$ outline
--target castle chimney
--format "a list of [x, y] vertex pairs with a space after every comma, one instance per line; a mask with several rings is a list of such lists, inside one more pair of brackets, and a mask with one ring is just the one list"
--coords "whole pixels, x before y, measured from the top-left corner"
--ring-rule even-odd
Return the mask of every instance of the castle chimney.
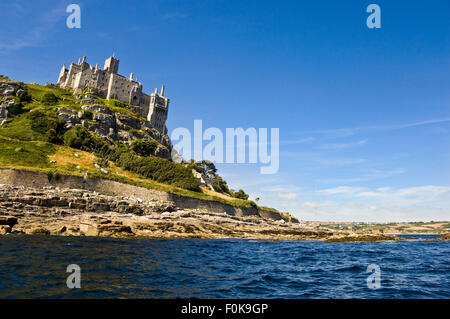
[[78, 64], [81, 64], [81, 58], [78, 59]]
[[135, 73], [131, 72], [129, 78], [130, 81], [133, 81], [134, 74]]
[[164, 83], [161, 88], [161, 94], [159, 95], [164, 96], [165, 87]]
[[83, 56], [82, 62], [83, 64], [86, 60], [86, 56]]
[[154, 93], [157, 94], [158, 94], [158, 89], [156, 87]]

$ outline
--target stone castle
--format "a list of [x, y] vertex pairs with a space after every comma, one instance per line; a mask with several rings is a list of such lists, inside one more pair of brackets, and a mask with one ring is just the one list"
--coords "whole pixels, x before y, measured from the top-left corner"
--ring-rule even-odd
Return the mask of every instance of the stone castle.
[[61, 69], [58, 80], [57, 85], [64, 88], [72, 88], [75, 93], [81, 93], [82, 89], [89, 87], [97, 89], [101, 97], [108, 99], [116, 99], [120, 101], [134, 106], [138, 106], [139, 113], [149, 121], [151, 126], [158, 130], [161, 134], [167, 134], [167, 129], [165, 125], [167, 119], [169, 103], [169, 99], [163, 95], [165, 88], [163, 84], [159, 94], [157, 88], [150, 95], [143, 92], [142, 84], [135, 79], [132, 72], [128, 78], [118, 74], [119, 60], [112, 56], [107, 59], [104, 64], [104, 68], [100, 69], [97, 65], [93, 66], [86, 62], [86, 57], [78, 59], [78, 63], [71, 62], [68, 70], [64, 64]]

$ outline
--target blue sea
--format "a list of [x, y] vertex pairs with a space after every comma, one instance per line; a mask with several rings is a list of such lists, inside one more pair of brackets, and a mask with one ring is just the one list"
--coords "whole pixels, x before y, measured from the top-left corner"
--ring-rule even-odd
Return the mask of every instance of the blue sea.
[[[426, 241], [422, 236], [410, 241], [363, 243], [325, 243], [317, 241], [280, 241], [225, 239], [217, 240], [195, 239], [114, 239], [108, 238], [9, 235], [0, 237], [0, 298], [222, 298], [450, 298], [450, 242], [440, 241]], [[67, 268], [71, 263], [80, 266], [81, 288], [69, 289], [66, 284]], [[369, 289], [367, 268], [371, 263], [379, 266], [380, 285], [378, 289]]]

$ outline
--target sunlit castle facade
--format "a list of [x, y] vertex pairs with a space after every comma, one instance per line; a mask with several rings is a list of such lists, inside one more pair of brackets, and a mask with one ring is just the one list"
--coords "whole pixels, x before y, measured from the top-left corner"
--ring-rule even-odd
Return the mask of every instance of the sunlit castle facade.
[[61, 69], [58, 80], [57, 85], [63, 88], [72, 88], [75, 93], [80, 93], [84, 88], [91, 87], [98, 90], [99, 95], [107, 99], [116, 99], [122, 102], [132, 105], [139, 106], [140, 114], [150, 122], [150, 125], [163, 134], [167, 134], [167, 130], [165, 124], [167, 119], [169, 103], [170, 99], [164, 96], [165, 88], [163, 84], [159, 94], [157, 88], [151, 95], [142, 92], [142, 84], [135, 79], [132, 72], [128, 78], [118, 74], [119, 64], [119, 60], [112, 56], [105, 60], [103, 69], [99, 68], [98, 65], [93, 66], [86, 62], [86, 57], [80, 58], [77, 63], [71, 62], [68, 70], [64, 64]]

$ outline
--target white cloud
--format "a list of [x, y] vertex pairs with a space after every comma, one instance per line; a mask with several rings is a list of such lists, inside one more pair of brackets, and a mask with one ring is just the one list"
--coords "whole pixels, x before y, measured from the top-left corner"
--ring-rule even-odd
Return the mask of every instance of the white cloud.
[[298, 198], [298, 194], [292, 193], [279, 193], [277, 194], [279, 198], [286, 200], [296, 200]]

